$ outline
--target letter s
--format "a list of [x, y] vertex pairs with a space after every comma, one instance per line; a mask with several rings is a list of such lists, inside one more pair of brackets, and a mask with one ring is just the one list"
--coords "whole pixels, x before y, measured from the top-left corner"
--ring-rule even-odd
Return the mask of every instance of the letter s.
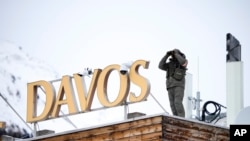
[[130, 69], [130, 74], [129, 72], [130, 79], [134, 84], [139, 86], [141, 88], [141, 92], [139, 96], [137, 96], [132, 92], [130, 92], [130, 94], [129, 98], [130, 102], [139, 102], [145, 100], [148, 96], [150, 92], [150, 84], [149, 80], [144, 77], [140, 75], [138, 71], [140, 66], [143, 66], [146, 70], [149, 66], [149, 61], [142, 60], [138, 60], [136, 61], [132, 64], [132, 65]]

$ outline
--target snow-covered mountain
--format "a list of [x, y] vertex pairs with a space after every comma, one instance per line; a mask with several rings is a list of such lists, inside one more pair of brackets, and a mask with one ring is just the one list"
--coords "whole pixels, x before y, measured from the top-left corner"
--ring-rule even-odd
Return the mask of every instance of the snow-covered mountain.
[[6, 122], [6, 132], [11, 135], [20, 137], [20, 135], [13, 132], [24, 132], [31, 133], [31, 125], [25, 123], [26, 117], [27, 83], [35, 81], [42, 79], [54, 79], [59, 77], [55, 70], [49, 65], [44, 62], [30, 56], [23, 51], [23, 48], [12, 43], [4, 41], [0, 41], [0, 81], [1, 79], [0, 91], [1, 95], [0, 100], [0, 110], [1, 108], [0, 117], [0, 121]]
[[[5, 130], [0, 131], [0, 134], [8, 134], [12, 136], [20, 137], [29, 134], [29, 135], [33, 132], [34, 126], [33, 124], [26, 123], [27, 99], [27, 83], [42, 80], [50, 81], [51, 80], [59, 79], [63, 76], [59, 76], [59, 75], [52, 66], [47, 63], [27, 54], [22, 46], [18, 46], [13, 43], [4, 41], [0, 41], [0, 81], [1, 79], [0, 91], [1, 95], [0, 100], [0, 121], [6, 122], [7, 126]], [[122, 119], [123, 115], [118, 113], [124, 113], [118, 109], [113, 108], [112, 110], [106, 110], [95, 112], [90, 112], [85, 114], [81, 114], [70, 116], [71, 117], [65, 116], [64, 117], [40, 122], [36, 125], [37, 130], [41, 130], [46, 129], [52, 130], [56, 132], [60, 132], [74, 129], [87, 127]], [[38, 101], [38, 109], [44, 106], [45, 101], [43, 96], [44, 95], [38, 92], [39, 96]], [[67, 112], [67, 108], [62, 107], [61, 114]], [[109, 115], [113, 115], [113, 113], [117, 113], [117, 116], [112, 116], [106, 117]], [[94, 103], [93, 106], [101, 106]]]

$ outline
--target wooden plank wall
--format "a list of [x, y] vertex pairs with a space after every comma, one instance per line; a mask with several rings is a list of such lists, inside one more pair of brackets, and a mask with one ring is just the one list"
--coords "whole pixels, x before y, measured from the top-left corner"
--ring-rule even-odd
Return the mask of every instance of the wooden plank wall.
[[163, 125], [162, 123], [163, 132], [162, 139], [168, 141], [229, 141], [230, 133], [229, 129], [211, 125], [205, 124], [201, 124], [203, 123], [193, 121], [193, 122], [188, 120], [167, 116], [163, 116]]
[[229, 141], [229, 129], [199, 122], [171, 116], [159, 115], [152, 117], [146, 117], [141, 119], [126, 121], [122, 123], [119, 123], [111, 125], [104, 126], [102, 127], [85, 130], [72, 131], [71, 133], [65, 134], [56, 134], [52, 136], [44, 138], [40, 137], [36, 138], [33, 138], [33, 140], [44, 141]]
[[145, 119], [135, 120], [124, 123], [116, 124], [89, 130], [81, 131], [74, 133], [73, 133], [57, 136], [41, 139], [38, 140], [41, 141], [150, 141], [161, 141], [162, 131], [162, 119], [161, 115], [156, 117], [146, 118]]

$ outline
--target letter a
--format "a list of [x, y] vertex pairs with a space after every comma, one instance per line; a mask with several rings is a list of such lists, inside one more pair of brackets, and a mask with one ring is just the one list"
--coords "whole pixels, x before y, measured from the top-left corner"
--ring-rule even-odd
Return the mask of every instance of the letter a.
[[240, 131], [239, 133], [239, 129], [236, 129], [235, 134], [234, 132], [234, 136], [238, 136], [236, 135], [241, 136]]
[[87, 90], [84, 78], [81, 77], [76, 74], [73, 75], [74, 77], [77, 90], [79, 99], [81, 100], [79, 100], [81, 108], [82, 112], [89, 111], [91, 110], [91, 106], [93, 101], [95, 90], [96, 89], [99, 75], [101, 73], [101, 69], [96, 69], [93, 74], [93, 75], [90, 86], [89, 85], [89, 89], [88, 93]]
[[[54, 108], [51, 115], [53, 117], [58, 117], [59, 115], [60, 110], [62, 105], [64, 105], [64, 104], [68, 106], [69, 114], [74, 114], [78, 112], [80, 110], [78, 110], [76, 101], [75, 96], [73, 89], [73, 87], [70, 76], [63, 76], [62, 79], [61, 84], [59, 89], [57, 98], [56, 99]], [[63, 99], [65, 95], [65, 97], [67, 98]]]

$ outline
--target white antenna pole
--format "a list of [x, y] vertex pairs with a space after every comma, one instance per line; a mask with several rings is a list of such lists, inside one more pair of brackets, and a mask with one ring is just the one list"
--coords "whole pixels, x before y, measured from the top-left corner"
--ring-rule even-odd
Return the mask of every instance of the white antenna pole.
[[198, 55], [197, 66], [197, 91], [199, 91], [199, 57]]
[[200, 119], [200, 105], [201, 99], [200, 98], [199, 83], [200, 83], [199, 80], [199, 57], [198, 55], [197, 69], [197, 86], [196, 101], [196, 118], [199, 119]]

